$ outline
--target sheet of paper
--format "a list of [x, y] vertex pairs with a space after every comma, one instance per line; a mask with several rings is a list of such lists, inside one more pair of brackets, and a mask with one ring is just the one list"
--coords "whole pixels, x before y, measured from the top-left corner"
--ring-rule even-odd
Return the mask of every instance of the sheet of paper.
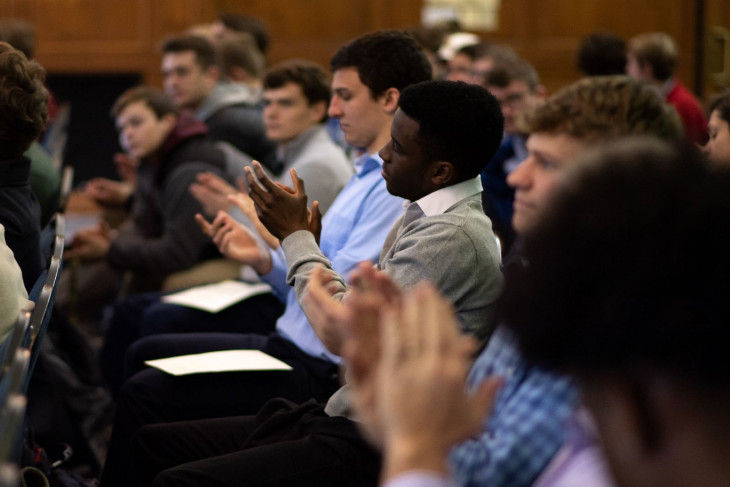
[[198, 373], [244, 371], [281, 370], [292, 370], [289, 365], [263, 352], [256, 350], [228, 350], [180, 356], [148, 361], [144, 362], [148, 365], [175, 376], [194, 374]]
[[269, 285], [262, 283], [251, 284], [240, 281], [230, 280], [222, 281], [222, 282], [198, 286], [162, 297], [163, 302], [175, 304], [199, 309], [213, 313], [216, 313], [234, 304], [250, 297], [272, 291]]

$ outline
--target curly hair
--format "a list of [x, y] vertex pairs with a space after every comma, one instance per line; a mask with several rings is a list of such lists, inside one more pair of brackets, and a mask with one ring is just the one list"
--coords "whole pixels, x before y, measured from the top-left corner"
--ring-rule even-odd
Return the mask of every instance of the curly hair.
[[400, 95], [399, 104], [401, 111], [419, 124], [418, 138], [432, 160], [442, 160], [451, 162], [455, 167], [461, 180], [466, 180], [477, 175], [499, 146], [503, 133], [504, 119], [498, 102], [494, 96], [481, 86], [453, 81], [427, 81], [406, 87]]
[[432, 79], [432, 68], [422, 49], [412, 36], [401, 31], [389, 30], [381, 30], [364, 35], [339, 48], [332, 58], [330, 64], [331, 71], [335, 73], [339, 69], [350, 67], [357, 69], [361, 82], [368, 87], [372, 98], [377, 98], [386, 92], [390, 88], [395, 88], [400, 91], [412, 84]]
[[679, 140], [682, 136], [682, 126], [676, 111], [664, 101], [657, 92], [642, 82], [623, 76], [601, 76], [583, 79], [558, 91], [525, 116], [526, 129], [530, 132], [540, 132], [554, 134], [565, 134], [585, 141], [608, 140], [621, 136], [636, 135], [651, 135], [668, 140]]
[[48, 116], [48, 93], [44, 85], [46, 71], [37, 61], [29, 61], [23, 53], [4, 42], [0, 42], [0, 71], [2, 75], [0, 79], [0, 158], [5, 159], [20, 157], [45, 128]]

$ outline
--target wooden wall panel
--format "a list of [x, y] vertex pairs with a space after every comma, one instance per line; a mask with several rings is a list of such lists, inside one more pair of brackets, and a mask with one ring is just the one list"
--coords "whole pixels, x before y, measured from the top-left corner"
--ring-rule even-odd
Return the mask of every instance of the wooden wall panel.
[[[196, 23], [210, 22], [218, 11], [231, 11], [257, 16], [269, 24], [273, 39], [268, 58], [273, 62], [294, 57], [308, 58], [326, 65], [333, 52], [344, 42], [366, 32], [380, 28], [402, 28], [419, 23], [422, 0], [73, 0], [0, 0], [0, 15], [25, 18], [37, 24], [40, 37], [38, 59], [53, 73], [108, 72], [139, 72], [148, 83], [160, 83], [158, 43], [162, 38], [179, 32]], [[551, 92], [580, 77], [574, 65], [577, 46], [581, 37], [598, 30], [609, 30], [625, 38], [650, 30], [663, 30], [674, 36], [681, 48], [679, 77], [690, 87], [693, 81], [695, 32], [694, 28], [695, 2], [691, 0], [506, 0], [501, 2], [499, 26], [495, 32], [483, 33], [484, 38], [513, 45], [519, 53], [534, 63]], [[728, 0], [705, 0], [709, 17], [720, 18], [721, 25], [730, 26]]]
[[215, 3], [218, 10], [241, 13], [256, 16], [266, 21], [269, 25], [273, 40], [269, 54], [270, 61], [275, 62], [294, 57], [311, 59], [326, 66], [331, 56], [340, 45], [353, 38], [370, 31], [383, 28], [403, 28], [419, 24], [420, 18], [421, 0], [350, 0], [346, 1], [338, 0], [220, 0]]
[[626, 39], [643, 32], [654, 31], [665, 31], [674, 37], [680, 47], [680, 58], [679, 77], [688, 86], [692, 86], [692, 74], [694, 67], [694, 16], [695, 2], [691, 0], [613, 0], [609, 2], [601, 0], [511, 0], [502, 3], [498, 31], [482, 34], [484, 38], [512, 45], [519, 53], [534, 64], [550, 93], [579, 78], [580, 74], [575, 66], [575, 57], [580, 39], [593, 32], [602, 30], [612, 32]]

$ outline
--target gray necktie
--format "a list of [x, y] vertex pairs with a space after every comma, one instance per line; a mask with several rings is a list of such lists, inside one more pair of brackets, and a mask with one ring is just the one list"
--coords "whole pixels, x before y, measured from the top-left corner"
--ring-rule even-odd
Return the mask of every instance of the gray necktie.
[[417, 203], [413, 202], [407, 207], [402, 225], [404, 227], [416, 220], [424, 216], [425, 215]]

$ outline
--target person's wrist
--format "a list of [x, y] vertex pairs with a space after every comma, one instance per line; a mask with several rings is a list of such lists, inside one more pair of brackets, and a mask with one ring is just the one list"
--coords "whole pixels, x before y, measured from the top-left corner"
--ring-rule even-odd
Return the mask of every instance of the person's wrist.
[[424, 437], [396, 437], [386, 438], [385, 448], [384, 478], [389, 478], [400, 473], [411, 470], [425, 470], [442, 473], [447, 473], [447, 460], [448, 448], [440, 446], [437, 441], [430, 441]]
[[251, 267], [260, 275], [268, 274], [271, 270], [273, 266], [273, 263], [269, 250], [260, 246], [260, 256], [256, 262], [252, 263]]

